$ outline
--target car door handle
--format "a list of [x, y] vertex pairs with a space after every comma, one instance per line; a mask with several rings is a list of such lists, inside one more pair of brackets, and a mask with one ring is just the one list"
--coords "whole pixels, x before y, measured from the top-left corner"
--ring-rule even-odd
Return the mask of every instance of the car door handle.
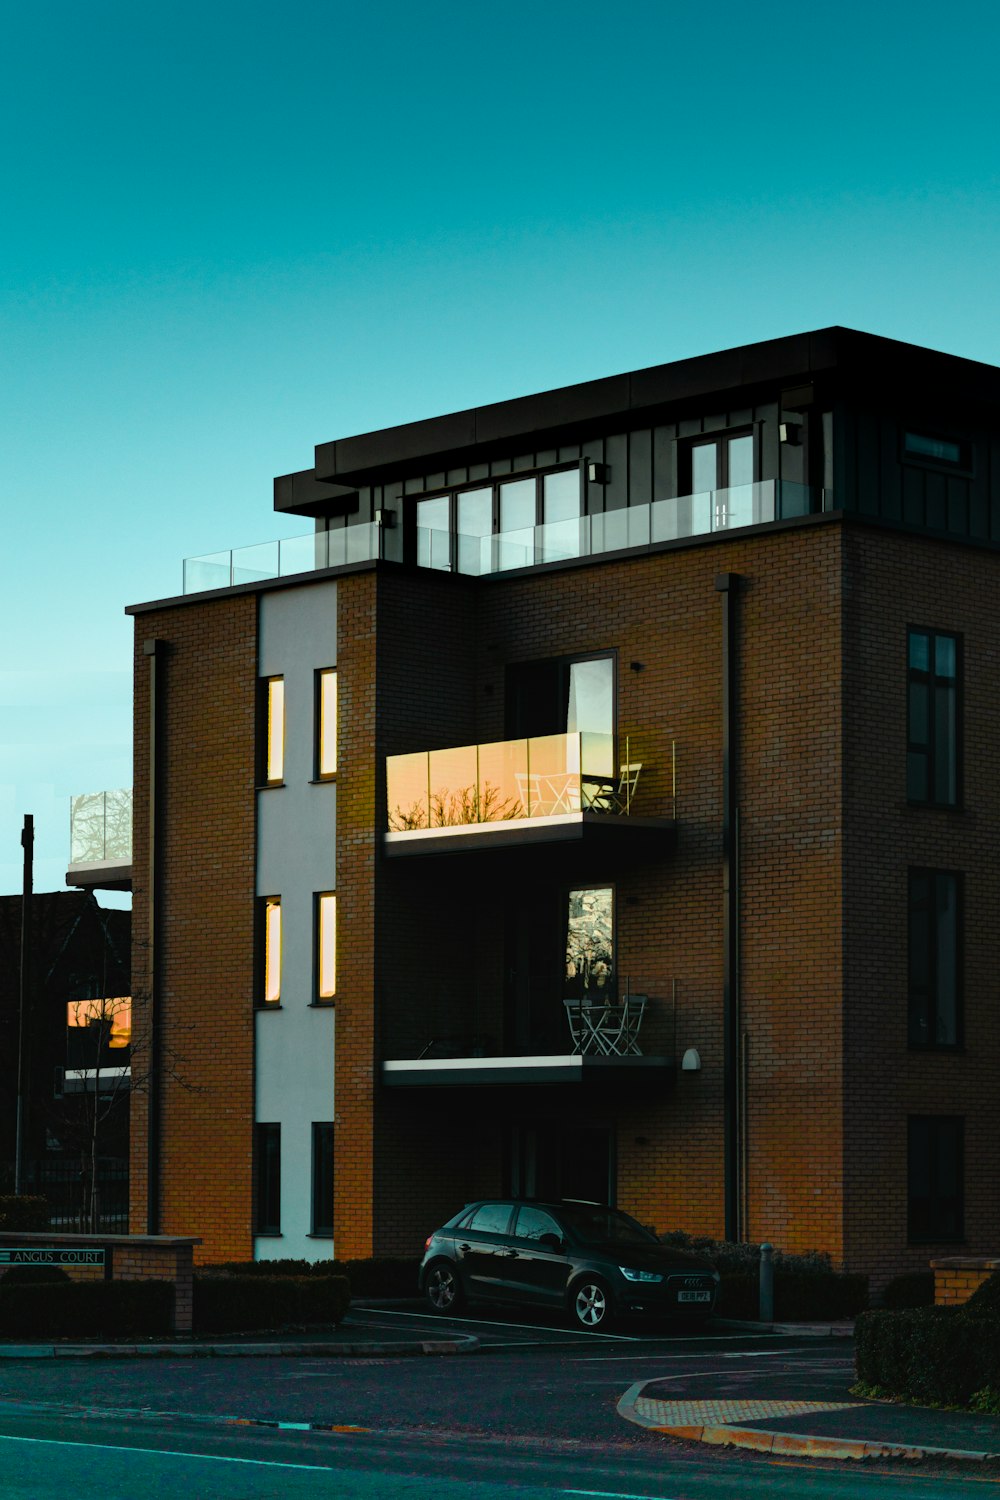
[[519, 1253], [516, 1249], [508, 1248], [502, 1252], [504, 1258], [518, 1258]]
[[465, 1254], [471, 1253], [471, 1246], [466, 1243], [460, 1243], [458, 1247], [459, 1251]]

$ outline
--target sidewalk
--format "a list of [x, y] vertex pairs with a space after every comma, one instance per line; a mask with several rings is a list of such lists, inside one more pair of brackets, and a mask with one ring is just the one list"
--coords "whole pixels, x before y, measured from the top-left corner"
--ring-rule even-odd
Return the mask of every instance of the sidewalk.
[[618, 1414], [636, 1425], [680, 1439], [752, 1449], [764, 1453], [834, 1459], [934, 1457], [977, 1461], [1000, 1460], [1000, 1417], [850, 1399], [822, 1401], [697, 1398], [678, 1399], [663, 1382], [652, 1379], [635, 1383], [618, 1402]]
[[456, 1335], [438, 1340], [418, 1337], [385, 1339], [385, 1329], [348, 1314], [334, 1332], [263, 1335], [222, 1335], [211, 1339], [175, 1338], [136, 1343], [120, 1342], [0, 1343], [0, 1359], [119, 1359], [123, 1358], [276, 1357], [309, 1355], [336, 1358], [375, 1358], [464, 1354], [479, 1350], [480, 1340], [472, 1335]]

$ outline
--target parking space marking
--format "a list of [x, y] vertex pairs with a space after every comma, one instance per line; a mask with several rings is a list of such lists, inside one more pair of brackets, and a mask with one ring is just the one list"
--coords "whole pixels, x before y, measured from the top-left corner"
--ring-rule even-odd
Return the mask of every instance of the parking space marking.
[[484, 1319], [449, 1317], [445, 1319], [437, 1319], [430, 1315], [391, 1309], [368, 1309], [359, 1304], [358, 1311], [372, 1312], [394, 1318], [408, 1318], [420, 1320], [431, 1326], [439, 1326], [443, 1323], [472, 1324], [476, 1326], [521, 1329], [537, 1333], [551, 1332], [559, 1334], [565, 1339], [568, 1334], [575, 1339], [590, 1341], [597, 1339], [620, 1342], [643, 1342], [635, 1336], [585, 1332], [562, 1328], [552, 1328], [545, 1325], [525, 1325], [517, 1323]]

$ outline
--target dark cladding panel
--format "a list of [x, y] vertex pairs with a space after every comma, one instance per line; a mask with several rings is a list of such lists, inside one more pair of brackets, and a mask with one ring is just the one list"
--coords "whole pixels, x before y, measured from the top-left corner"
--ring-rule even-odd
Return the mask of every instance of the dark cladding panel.
[[926, 524], [924, 484], [926, 477], [924, 472], [905, 465], [903, 469], [903, 521], [909, 524], [922, 527]]
[[316, 449], [316, 474], [325, 479], [335, 479], [339, 476], [406, 462], [418, 461], [422, 458], [472, 446], [476, 440], [476, 412], [469, 410], [318, 445]]
[[609, 473], [605, 488], [604, 509], [608, 511], [624, 508], [628, 505], [628, 442], [626, 434], [616, 434], [607, 438], [605, 448]]
[[946, 476], [947, 490], [947, 529], [952, 533], [965, 536], [969, 534], [969, 503], [970, 483], [967, 478], [956, 476]]
[[308, 516], [341, 515], [349, 513], [357, 507], [357, 493], [353, 488], [317, 481], [314, 470], [306, 470], [274, 478], [274, 508], [276, 512]]
[[928, 528], [942, 531], [947, 529], [947, 477], [939, 472], [929, 471], [925, 479], [926, 513], [926, 524]]
[[509, 440], [523, 434], [555, 429], [628, 412], [628, 376], [622, 375], [589, 382], [480, 408], [476, 414], [476, 440], [481, 443]]
[[652, 457], [651, 432], [648, 428], [629, 433], [629, 505], [647, 505], [652, 499]]
[[870, 408], [862, 408], [857, 413], [857, 458], [859, 481], [857, 508], [861, 514], [876, 515], [880, 514], [879, 453], [879, 419]]
[[677, 461], [675, 436], [676, 428], [672, 424], [658, 426], [653, 431], [653, 496], [655, 500], [675, 497], [677, 493]]

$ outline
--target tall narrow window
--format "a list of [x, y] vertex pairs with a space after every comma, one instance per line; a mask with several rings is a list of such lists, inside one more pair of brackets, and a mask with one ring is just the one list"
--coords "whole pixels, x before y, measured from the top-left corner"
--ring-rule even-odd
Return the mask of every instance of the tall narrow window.
[[314, 1236], [333, 1237], [334, 1164], [334, 1125], [330, 1122], [314, 1122], [312, 1126], [312, 1197], [311, 1232]]
[[948, 871], [914, 869], [909, 872], [908, 899], [908, 1039], [911, 1047], [956, 1047], [961, 1041], [962, 876]]
[[261, 905], [261, 985], [260, 996], [262, 1005], [276, 1005], [280, 1003], [281, 993], [282, 928], [281, 915], [281, 897], [265, 897]]
[[335, 776], [337, 770], [337, 746], [338, 724], [337, 699], [337, 669], [326, 669], [316, 672], [316, 702], [315, 715], [316, 733], [315, 772], [318, 779]]
[[266, 679], [265, 690], [265, 722], [264, 726], [265, 740], [264, 778], [268, 784], [282, 783], [284, 775], [284, 733], [285, 725], [284, 702], [284, 679], [280, 677]]
[[961, 792], [960, 731], [961, 639], [956, 635], [912, 627], [908, 633], [908, 702], [907, 797], [910, 802], [943, 807], [958, 807]]
[[280, 1234], [281, 1187], [281, 1127], [279, 1123], [257, 1123], [254, 1128], [255, 1171], [254, 1176], [255, 1199], [254, 1212], [256, 1234]]
[[613, 921], [614, 894], [612, 887], [594, 887], [568, 891], [564, 995], [570, 999], [581, 999], [586, 1004], [612, 999], [616, 992]]
[[315, 912], [316, 954], [316, 1003], [331, 1003], [336, 996], [336, 895], [332, 893], [321, 893], [316, 898]]
[[960, 1117], [932, 1116], [911, 1116], [908, 1120], [908, 1238], [911, 1243], [962, 1241], [964, 1234], [964, 1120]]

